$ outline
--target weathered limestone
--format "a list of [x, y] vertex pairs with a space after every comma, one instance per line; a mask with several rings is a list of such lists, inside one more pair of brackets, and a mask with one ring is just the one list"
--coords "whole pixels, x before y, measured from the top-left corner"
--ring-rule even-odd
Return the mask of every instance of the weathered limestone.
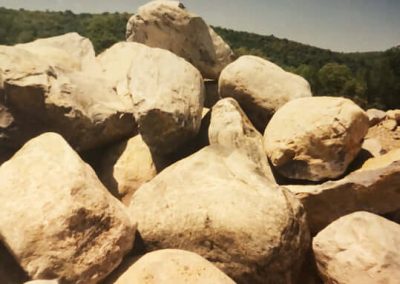
[[46, 133], [30, 141], [9, 160], [0, 167], [0, 202], [2, 206], [0, 213], [0, 234], [4, 242], [20, 264], [32, 279], [49, 279], [60, 278], [65, 283], [97, 283], [107, 276], [121, 261], [124, 255], [132, 248], [135, 229], [122, 204], [111, 196], [100, 182], [92, 169], [87, 165], [80, 158], [58, 134]]
[[127, 28], [127, 41], [139, 42], [147, 45], [151, 47], [156, 47], [166, 49], [185, 59], [196, 67], [202, 74], [205, 78], [214, 79], [218, 79], [220, 73], [223, 68], [233, 60], [233, 52], [225, 42], [206, 24], [202, 18], [187, 11], [179, 1], [153, 1], [139, 8], [138, 12], [128, 21]]
[[301, 206], [285, 189], [281, 190], [259, 174], [254, 163], [238, 151], [232, 152], [220, 147], [210, 146], [169, 167], [148, 183], [139, 188], [133, 196], [130, 206], [131, 215], [138, 224], [138, 230], [148, 251], [169, 248], [183, 249], [197, 253], [209, 260], [238, 283], [287, 283], [296, 280], [308, 243], [308, 231]]
[[232, 97], [237, 100], [252, 122], [255, 127], [261, 132], [263, 132], [268, 122], [278, 109], [291, 100], [302, 97], [308, 97], [312, 96], [309, 84], [306, 80], [299, 76], [285, 71], [278, 66], [264, 59], [254, 56], [242, 56], [234, 62], [227, 66], [221, 74], [219, 81], [219, 93], [221, 97]]
[[263, 145], [263, 137], [254, 127], [246, 115], [235, 100], [231, 98], [226, 98], [221, 100], [213, 107], [211, 115], [211, 120], [209, 128], [209, 139], [210, 145], [219, 145], [233, 151], [238, 150], [240, 151], [256, 164], [259, 171], [271, 181], [275, 182], [275, 180], [268, 162]]
[[106, 151], [102, 159], [100, 168], [98, 171], [99, 178], [114, 196], [121, 200], [124, 204], [128, 204], [133, 193], [143, 184], [149, 181], [157, 175], [159, 171], [165, 167], [166, 163], [163, 158], [152, 153], [146, 144], [145, 144], [140, 135], [138, 135], [128, 140], [120, 143], [112, 147]]
[[313, 243], [313, 248], [320, 275], [323, 277], [325, 283], [349, 284], [374, 283], [384, 283], [393, 284], [397, 283], [400, 278], [400, 226], [379, 216], [365, 212], [357, 212], [341, 218], [331, 224], [314, 238]]
[[169, 249], [151, 252], [142, 257], [132, 265], [112, 283], [117, 284], [129, 284], [133, 283], [148, 284], [156, 283], [171, 284], [185, 284], [189, 283], [194, 284], [212, 283], [219, 284], [232, 284], [236, 283], [211, 263], [197, 254], [188, 251]]
[[66, 72], [46, 63], [41, 58], [28, 51], [14, 47], [0, 46], [0, 59], [2, 63], [4, 84], [4, 104], [0, 112], [1, 120], [0, 147], [9, 147], [13, 149], [17, 149], [30, 139], [46, 131], [54, 131], [60, 133], [73, 147], [79, 151], [89, 150], [134, 134], [137, 130], [131, 107], [124, 104], [110, 87], [106, 85], [101, 77], [93, 77], [81, 71], [71, 72]]
[[164, 154], [168, 154], [173, 152], [186, 143], [198, 133], [200, 127], [202, 111], [204, 100], [204, 88], [203, 79], [201, 75], [193, 66], [183, 59], [168, 51], [156, 48], [139, 48], [133, 61], [129, 73], [129, 89], [133, 96], [134, 114], [139, 126], [139, 130], [143, 139], [153, 152]]
[[313, 181], [319, 181], [331, 178], [336, 178], [342, 175], [361, 149], [362, 143], [369, 127], [368, 118], [364, 111], [351, 101], [343, 98], [327, 97], [313, 97], [294, 100], [288, 103], [276, 113], [266, 128], [264, 135], [264, 147], [271, 162], [278, 172], [288, 178]]
[[395, 155], [389, 155], [388, 157], [382, 156], [367, 161], [363, 169], [354, 172], [342, 179], [335, 181], [331, 181], [318, 185], [311, 185], [307, 186], [303, 185], [287, 186], [296, 196], [302, 203], [307, 213], [307, 218], [311, 233], [315, 234], [335, 220], [347, 214], [358, 211], [367, 211], [379, 214], [385, 214], [400, 210], [400, 191], [398, 190], [400, 186], [400, 161], [393, 158]]

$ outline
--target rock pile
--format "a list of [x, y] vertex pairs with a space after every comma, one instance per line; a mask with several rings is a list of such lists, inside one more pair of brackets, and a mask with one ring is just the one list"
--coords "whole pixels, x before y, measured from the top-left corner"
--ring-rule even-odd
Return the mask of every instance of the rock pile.
[[243, 56], [235, 60], [231, 49], [201, 18], [189, 12], [180, 2], [159, 0], [145, 5], [128, 21], [126, 42], [117, 43], [96, 57], [90, 40], [73, 33], [13, 46], [0, 46], [0, 282], [5, 284], [42, 283], [119, 283], [237, 283], [241, 284], [288, 283], [397, 283], [400, 276], [400, 225], [381, 216], [399, 220], [400, 196], [399, 111], [363, 110], [350, 100], [336, 97], [312, 97], [309, 85], [303, 78], [285, 71], [271, 62], [254, 56]]

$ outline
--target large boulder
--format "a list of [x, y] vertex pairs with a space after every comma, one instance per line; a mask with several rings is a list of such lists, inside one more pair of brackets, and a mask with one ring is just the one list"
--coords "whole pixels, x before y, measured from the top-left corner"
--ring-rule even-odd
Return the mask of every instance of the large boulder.
[[99, 170], [97, 171], [100, 179], [113, 195], [119, 199], [125, 204], [128, 204], [133, 193], [143, 184], [149, 181], [153, 178], [164, 168], [167, 163], [164, 158], [152, 153], [149, 148], [144, 142], [139, 134], [137, 136], [113, 146], [106, 150], [101, 160]]
[[128, 76], [132, 63], [134, 59], [138, 54], [138, 50], [149, 48], [144, 45], [136, 43], [130, 42], [120, 42], [115, 44], [97, 56], [97, 61], [102, 73], [102, 75], [110, 84], [115, 89], [117, 93], [124, 101], [128, 105], [132, 105], [132, 95], [129, 90]]
[[335, 220], [347, 214], [358, 211], [367, 211], [379, 214], [385, 214], [400, 210], [400, 153], [397, 151], [387, 155], [368, 160], [360, 170], [354, 172], [340, 180], [327, 182], [320, 185], [307, 185], [287, 186], [299, 199], [302, 203], [307, 213], [307, 217], [311, 232], [315, 234]]
[[129, 284], [133, 283], [148, 284], [158, 283], [167, 284], [202, 284], [206, 283], [225, 284], [232, 284], [236, 283], [211, 263], [197, 254], [187, 251], [171, 249], [167, 249], [149, 253], [143, 256], [112, 282], [114, 284]]
[[361, 149], [362, 143], [369, 127], [368, 118], [364, 111], [351, 101], [343, 98], [325, 97], [314, 97], [310, 98], [303, 98], [291, 101], [281, 108], [273, 117], [267, 127], [264, 134], [264, 145], [268, 156], [272, 164], [280, 174], [288, 178], [301, 180], [318, 181], [340, 177], [344, 173]]
[[254, 56], [242, 56], [234, 62], [227, 66], [221, 74], [219, 81], [219, 93], [221, 97], [232, 97], [236, 99], [259, 131], [263, 132], [268, 122], [277, 110], [289, 101], [301, 97], [308, 97], [312, 96], [309, 84], [306, 80], [299, 76], [285, 71], [278, 66], [264, 59]]
[[217, 102], [212, 110], [209, 131], [209, 141], [210, 145], [219, 145], [233, 151], [239, 150], [257, 165], [259, 171], [271, 181], [275, 182], [273, 174], [268, 162], [268, 159], [265, 154], [262, 135], [255, 129], [246, 115], [235, 100], [231, 98], [226, 98]]
[[202, 111], [204, 100], [204, 85], [202, 76], [193, 66], [183, 59], [166, 50], [146, 47], [138, 49], [132, 63], [129, 73], [129, 91], [133, 94], [134, 114], [139, 126], [139, 131], [147, 145], [155, 152], [165, 154], [173, 152], [186, 143], [198, 133], [201, 122]]
[[212, 262], [229, 276], [239, 283], [291, 283], [297, 276], [306, 250], [308, 246], [309, 237], [303, 210], [297, 200], [284, 189], [280, 189], [258, 173], [256, 165], [237, 150], [233, 152], [217, 146], [209, 146], [167, 168], [152, 180], [138, 189], [133, 196], [130, 206], [130, 214], [138, 224], [138, 230], [148, 251], [170, 248], [187, 250], [197, 253]]
[[53, 37], [38, 39], [32, 42], [16, 45], [17, 48], [23, 49], [41, 57], [41, 60], [67, 70], [72, 70], [83, 71], [90, 73], [98, 73], [99, 69], [96, 60], [95, 51], [91, 42], [88, 38], [83, 37], [77, 33], [69, 33]]
[[0, 167], [0, 201], [2, 208], [0, 215], [0, 234], [5, 244], [19, 263], [32, 279], [60, 279], [67, 283], [97, 283], [108, 275], [121, 261], [124, 255], [132, 248], [135, 231], [135, 227], [126, 213], [124, 206], [116, 199], [111, 196], [98, 179], [95, 173], [72, 149], [59, 134], [47, 133], [31, 140], [8, 161]]
[[199, 69], [205, 78], [213, 79], [217, 79], [222, 69], [233, 60], [233, 52], [225, 42], [206, 24], [202, 18], [187, 11], [179, 1], [151, 1], [151, 2], [139, 8], [138, 12], [130, 18], [127, 24], [127, 31], [126, 36], [128, 41], [143, 43], [151, 47], [156, 47], [166, 49], [185, 59]]
[[316, 236], [313, 241], [313, 248], [319, 271], [325, 283], [350, 284], [373, 283], [381, 283], [394, 284], [399, 282], [400, 276], [400, 225], [373, 214], [365, 212], [357, 212], [341, 218], [330, 225]]
[[41, 57], [23, 49], [14, 47], [0, 46], [0, 59], [2, 63], [4, 82], [3, 98], [4, 104], [0, 111], [2, 127], [0, 129], [0, 147], [10, 147], [16, 149], [31, 138], [44, 132], [50, 131], [59, 132], [76, 149], [80, 151], [92, 149], [121, 139], [134, 134], [136, 130], [136, 126], [131, 107], [123, 104], [112, 88], [105, 84], [103, 78], [94, 76], [82, 71], [67, 72], [47, 63]]

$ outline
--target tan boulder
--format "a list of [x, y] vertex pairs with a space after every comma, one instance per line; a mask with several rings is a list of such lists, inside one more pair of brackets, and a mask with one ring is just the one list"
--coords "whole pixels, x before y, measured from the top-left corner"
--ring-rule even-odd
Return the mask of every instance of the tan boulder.
[[367, 151], [369, 153], [374, 157], [376, 157], [380, 156], [385, 153], [381, 144], [379, 140], [375, 138], [368, 138], [370, 139], [365, 139], [362, 145], [362, 149]]
[[113, 281], [114, 284], [129, 284], [133, 283], [148, 284], [154, 284], [158, 283], [169, 284], [203, 284], [207, 283], [224, 284], [232, 284], [236, 283], [211, 263], [197, 254], [187, 251], [171, 249], [166, 249], [152, 252], [145, 255], [128, 268], [123, 274]]
[[100, 182], [92, 169], [80, 159], [59, 134], [47, 133], [31, 140], [8, 161], [0, 167], [0, 202], [2, 206], [0, 221], [0, 233], [4, 242], [20, 264], [32, 279], [60, 278], [66, 283], [97, 283], [107, 276], [121, 261], [124, 255], [132, 248], [135, 231], [135, 227], [127, 215], [124, 207], [119, 201], [112, 197]]
[[394, 127], [394, 124], [392, 123], [392, 129], [388, 129], [383, 125], [384, 121], [372, 127], [370, 127], [365, 139], [367, 139], [365, 140], [374, 139], [378, 141], [381, 146], [381, 152], [384, 153], [390, 152], [392, 150], [400, 148], [400, 127]]
[[111, 88], [105, 84], [103, 78], [94, 76], [81, 71], [71, 72], [65, 72], [52, 65], [48, 64], [39, 57], [28, 51], [14, 47], [0, 46], [0, 60], [7, 70], [4, 74], [4, 93], [7, 99], [4, 107], [8, 108], [6, 112], [1, 111], [2, 123], [5, 127], [0, 128], [2, 145], [12, 147], [17, 149], [31, 138], [44, 132], [50, 131], [59, 132], [75, 148], [80, 151], [92, 149], [133, 135], [136, 131], [136, 126], [131, 107], [125, 105]]
[[166, 49], [185, 59], [196, 67], [202, 74], [206, 78], [213, 79], [217, 79], [222, 69], [233, 60], [233, 53], [229, 46], [206, 24], [202, 18], [187, 11], [179, 1], [151, 1], [151, 2], [139, 8], [138, 12], [130, 18], [127, 24], [127, 41], [139, 42], [152, 47], [156, 47]]
[[341, 218], [331, 224], [317, 235], [313, 241], [313, 248], [319, 271], [325, 283], [350, 284], [380, 283], [391, 284], [395, 284], [399, 282], [400, 276], [400, 227], [399, 225], [379, 216], [365, 212], [357, 212]]
[[83, 37], [75, 32], [47, 38], [38, 39], [32, 42], [16, 45], [17, 48], [26, 50], [38, 56], [49, 64], [71, 71], [71, 70], [80, 71], [84, 70], [91, 73], [98, 73], [99, 68], [96, 62], [95, 51], [91, 42], [88, 38]]
[[99, 178], [114, 196], [121, 200], [124, 204], [128, 204], [133, 193], [143, 184], [149, 181], [153, 178], [165, 167], [166, 163], [162, 157], [152, 153], [146, 144], [145, 144], [140, 135], [137, 136], [113, 146], [109, 149], [103, 155], [100, 168], [98, 171]]
[[379, 168], [384, 168], [389, 166], [393, 163], [397, 161], [400, 161], [400, 149], [396, 149], [389, 152], [383, 155], [372, 158], [366, 161], [362, 166], [360, 170], [363, 171], [381, 169]]
[[146, 248], [150, 251], [168, 248], [182, 249], [197, 253], [212, 262], [229, 276], [239, 283], [290, 283], [297, 277], [308, 243], [308, 232], [302, 207], [285, 189], [281, 190], [259, 174], [254, 163], [238, 151], [234, 152], [215, 146], [209, 146], [189, 157], [174, 164], [163, 171], [151, 181], [138, 189], [133, 196], [130, 206], [131, 215], [138, 224], [138, 229]]
[[[302, 203], [307, 213], [307, 218], [311, 233], [315, 234], [335, 220], [347, 214], [358, 211], [367, 211], [378, 214], [385, 214], [400, 210], [400, 191], [398, 190], [400, 186], [400, 161], [394, 159], [390, 154], [388, 157], [382, 156], [367, 161], [363, 169], [356, 171], [341, 179], [336, 181], [329, 181], [319, 185], [297, 185], [287, 186], [288, 189], [293, 192]], [[394, 152], [394, 158], [399, 152]], [[388, 162], [395, 161], [392, 163]]]
[[369, 127], [368, 118], [364, 111], [351, 101], [343, 98], [327, 97], [313, 97], [311, 98], [303, 98], [291, 101], [279, 110], [270, 121], [264, 133], [264, 145], [267, 154], [272, 164], [280, 174], [288, 178], [303, 180], [316, 181], [339, 177], [344, 173], [361, 149], [362, 143]]
[[397, 110], [390, 110], [386, 112], [387, 117], [389, 120], [393, 120], [397, 122], [398, 123], [400, 123], [400, 109], [395, 109]]
[[381, 122], [386, 119], [387, 115], [384, 111], [376, 109], [368, 109], [366, 112], [368, 116], [370, 122], [370, 126], [373, 126]]
[[115, 44], [96, 57], [103, 76], [115, 89], [117, 93], [124, 101], [128, 105], [132, 105], [132, 95], [129, 90], [128, 74], [135, 57], [137, 56], [139, 50], [145, 48], [149, 48], [144, 45], [136, 43], [130, 42], [120, 42]]
[[217, 102], [215, 106], [212, 109], [210, 126], [209, 127], [209, 139], [210, 145], [219, 145], [233, 151], [240, 151], [256, 164], [259, 172], [269, 179], [271, 181], [275, 182], [275, 179], [270, 168], [263, 144], [263, 137], [254, 127], [246, 115], [235, 100], [231, 98], [226, 98]]
[[392, 119], [387, 119], [383, 121], [382, 120], [381, 126], [385, 128], [390, 131], [395, 131], [397, 127], [397, 121]]
[[219, 93], [221, 97], [232, 97], [237, 100], [256, 128], [261, 132], [263, 132], [268, 122], [277, 110], [289, 101], [301, 97], [308, 97], [312, 96], [309, 84], [306, 80], [299, 76], [285, 71], [278, 66], [264, 59], [254, 56], [242, 56], [234, 62], [227, 66], [221, 74], [219, 81]]
[[196, 136], [200, 128], [202, 111], [204, 100], [204, 88], [203, 79], [201, 75], [193, 66], [183, 59], [166, 50], [155, 48], [140, 48], [137, 51], [129, 72], [129, 89], [133, 97], [133, 108], [135, 116], [139, 126], [139, 131], [143, 139], [153, 152], [164, 154], [172, 153]]

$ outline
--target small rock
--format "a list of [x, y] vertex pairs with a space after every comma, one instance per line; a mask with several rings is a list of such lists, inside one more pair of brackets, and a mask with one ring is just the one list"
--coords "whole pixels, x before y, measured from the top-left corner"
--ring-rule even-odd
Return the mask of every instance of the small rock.
[[394, 120], [398, 123], [400, 123], [400, 109], [395, 109], [397, 110], [390, 110], [386, 112], [387, 118], [390, 120]]
[[396, 120], [390, 119], [386, 119], [388, 120], [384, 120], [381, 124], [383, 127], [390, 131], [395, 131], [397, 127], [397, 123]]
[[387, 116], [387, 115], [384, 111], [376, 109], [368, 109], [366, 112], [368, 116], [370, 122], [370, 126], [373, 126], [383, 121]]

